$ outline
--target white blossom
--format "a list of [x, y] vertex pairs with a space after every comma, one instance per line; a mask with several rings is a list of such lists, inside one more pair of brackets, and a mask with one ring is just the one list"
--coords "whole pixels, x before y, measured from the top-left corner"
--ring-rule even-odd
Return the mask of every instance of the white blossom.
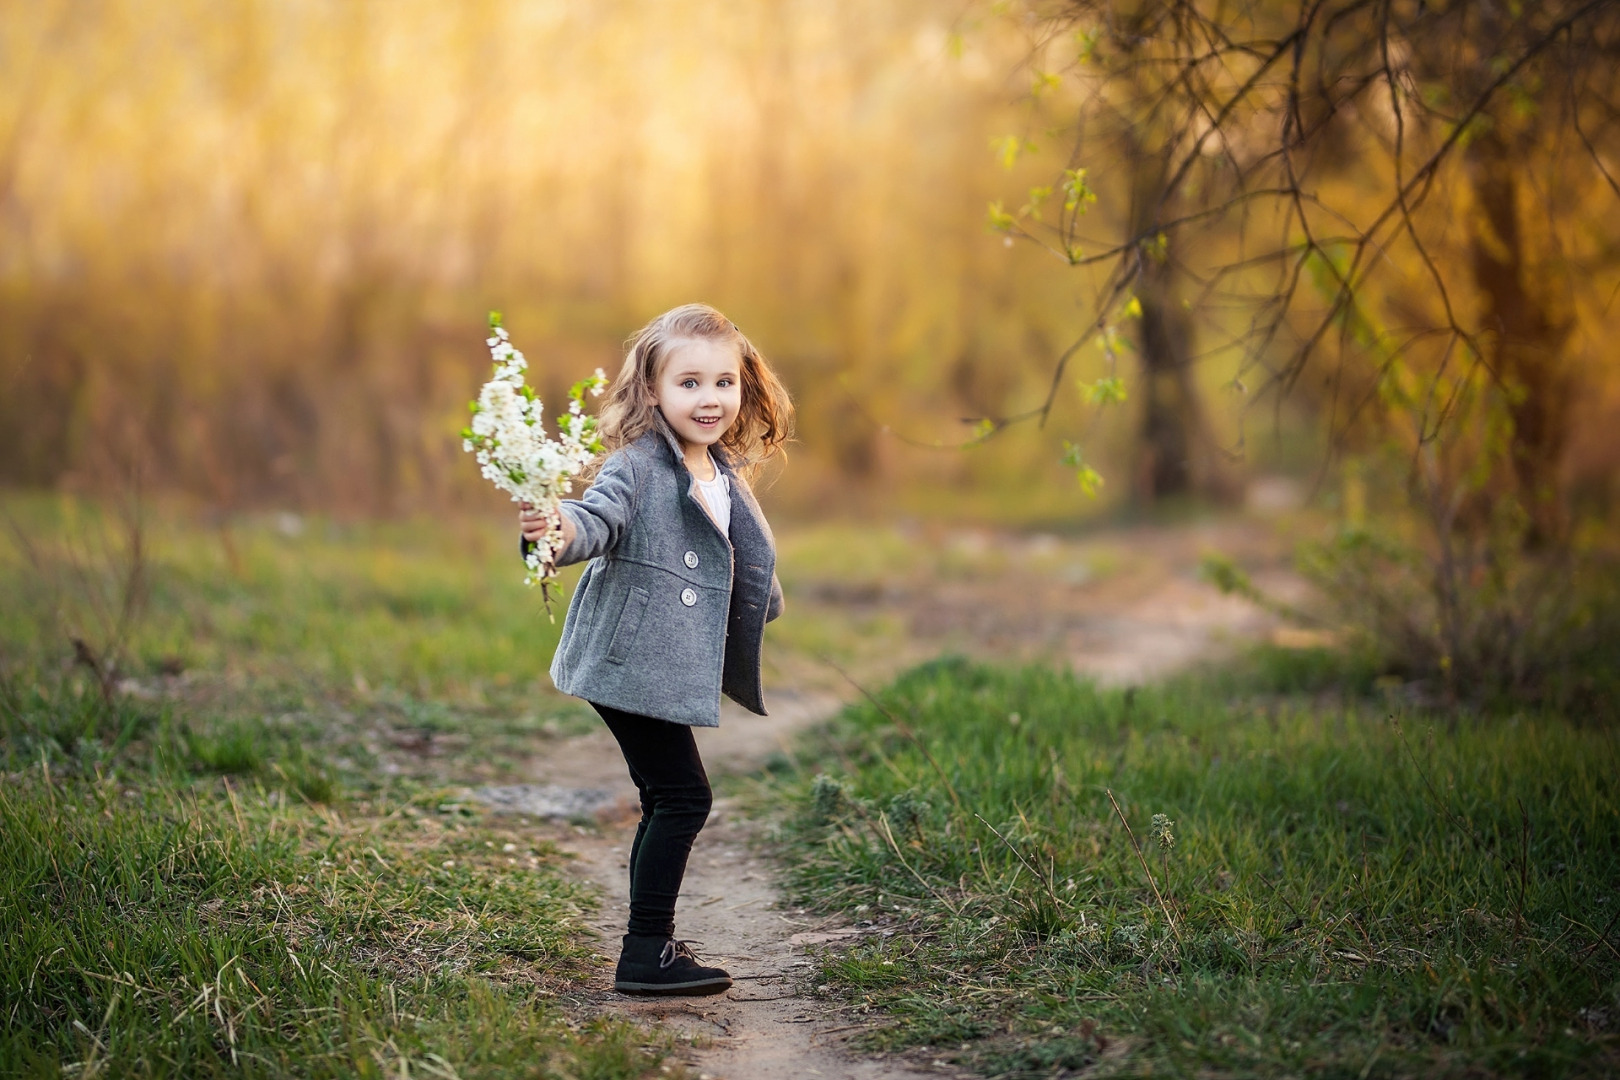
[[603, 448], [596, 432], [596, 419], [582, 412], [584, 395], [600, 396], [608, 382], [602, 370], [572, 386], [567, 413], [558, 420], [558, 438], [549, 437], [542, 422], [543, 403], [525, 383], [527, 360], [510, 342], [497, 314], [491, 313], [491, 336], [487, 338], [495, 373], [470, 406], [472, 420], [462, 433], [464, 450], [474, 454], [482, 475], [518, 502], [528, 502], [538, 510], [550, 526], [546, 537], [535, 545], [526, 558], [528, 585], [541, 584], [549, 605], [549, 584], [556, 576], [555, 560], [561, 548], [562, 522], [559, 500], [571, 491], [574, 481]]

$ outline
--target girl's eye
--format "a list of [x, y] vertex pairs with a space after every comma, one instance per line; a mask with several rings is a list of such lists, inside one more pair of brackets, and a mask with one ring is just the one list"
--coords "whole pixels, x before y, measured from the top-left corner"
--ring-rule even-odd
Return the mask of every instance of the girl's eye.
[[729, 387], [735, 381], [727, 377], [723, 377], [718, 381], [718, 385], [722, 387]]
[[697, 384], [696, 380], [689, 378], [682, 381], [680, 385], [686, 389], [692, 389], [696, 388]]

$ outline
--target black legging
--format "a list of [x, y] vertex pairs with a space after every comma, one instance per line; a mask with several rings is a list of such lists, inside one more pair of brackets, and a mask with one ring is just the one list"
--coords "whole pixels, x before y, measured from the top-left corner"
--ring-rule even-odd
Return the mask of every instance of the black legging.
[[692, 843], [704, 825], [712, 805], [712, 792], [690, 727], [593, 703], [621, 747], [632, 779], [639, 791], [642, 814], [630, 852], [630, 913], [627, 931], [633, 935], [673, 937], [676, 904]]

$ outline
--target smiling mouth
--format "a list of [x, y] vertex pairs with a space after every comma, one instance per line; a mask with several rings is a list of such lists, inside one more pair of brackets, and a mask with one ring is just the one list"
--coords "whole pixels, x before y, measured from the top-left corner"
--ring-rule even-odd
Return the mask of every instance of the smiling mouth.
[[705, 426], [713, 426], [719, 423], [721, 417], [698, 417], [693, 419], [699, 424]]

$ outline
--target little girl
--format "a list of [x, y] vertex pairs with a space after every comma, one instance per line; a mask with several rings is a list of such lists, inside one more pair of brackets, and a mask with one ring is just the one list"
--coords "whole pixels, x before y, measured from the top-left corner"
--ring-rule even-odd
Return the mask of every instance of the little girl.
[[[609, 453], [583, 497], [562, 502], [563, 542], [558, 565], [591, 560], [572, 596], [551, 674], [558, 689], [589, 701], [617, 739], [640, 797], [642, 816], [630, 851], [630, 913], [614, 986], [628, 995], [717, 995], [732, 986], [726, 970], [701, 965], [687, 944], [674, 938], [674, 912], [690, 849], [709, 812], [713, 796], [690, 728], [718, 726], [721, 693], [763, 716], [760, 656], [764, 625], [782, 611], [772, 534], [745, 479], [788, 438], [792, 415], [790, 397], [759, 353], [735, 325], [710, 306], [694, 304], [667, 311], [637, 333], [599, 414], [599, 430]], [[521, 519], [525, 544], [543, 538], [545, 521], [526, 504]]]

